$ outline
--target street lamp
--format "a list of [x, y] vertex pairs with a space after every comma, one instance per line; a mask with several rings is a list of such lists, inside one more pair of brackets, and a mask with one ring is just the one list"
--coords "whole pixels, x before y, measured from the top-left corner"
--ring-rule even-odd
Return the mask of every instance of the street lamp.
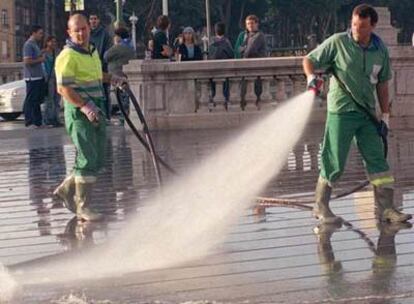
[[134, 14], [136, 13], [134, 11], [133, 14], [130, 16], [129, 21], [130, 21], [132, 25], [132, 30], [131, 28], [132, 33], [132, 37], [133, 47], [136, 52], [136, 25], [138, 21], [138, 17]]
[[114, 1], [116, 5], [116, 17], [115, 26], [116, 28], [121, 27], [124, 25], [123, 18], [123, 5], [125, 1], [126, 0], [114, 0]]
[[163, 0], [162, 3], [162, 9], [163, 15], [168, 16], [168, 0]]
[[208, 40], [209, 43], [210, 41], [211, 36], [210, 33], [211, 28], [210, 19], [210, 1], [208, 0], [205, 1], [206, 9], [206, 32]]

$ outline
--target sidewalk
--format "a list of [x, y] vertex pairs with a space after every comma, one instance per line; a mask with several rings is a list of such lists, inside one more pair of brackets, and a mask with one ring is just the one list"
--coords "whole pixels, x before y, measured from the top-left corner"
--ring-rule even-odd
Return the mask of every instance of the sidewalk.
[[[120, 277], [89, 282], [60, 284], [46, 284], [25, 287], [14, 303], [51, 303], [72, 294], [83, 295], [92, 303], [148, 303], [180, 303], [190, 301], [228, 303], [414, 303], [414, 235], [410, 229], [383, 232], [381, 238], [373, 216], [373, 199], [371, 191], [366, 189], [351, 196], [334, 202], [333, 209], [353, 224], [355, 231], [344, 227], [322, 238], [313, 233], [318, 224], [307, 210], [278, 207], [267, 208], [264, 215], [255, 215], [252, 210], [247, 210], [218, 252], [202, 260], [168, 269], [133, 273]], [[52, 191], [72, 167], [75, 151], [62, 128], [41, 130], [7, 130], [0, 133], [0, 262], [6, 265], [13, 265], [76, 251], [95, 244], [102, 244], [122, 227], [129, 215], [135, 214], [142, 200], [154, 192], [156, 185], [150, 158], [129, 131], [124, 132], [120, 127], [111, 127], [108, 151], [107, 168], [100, 178], [96, 195], [101, 208], [114, 216], [106, 223], [77, 225], [72, 219], [72, 214], [52, 199]], [[287, 161], [286, 168], [262, 195], [270, 196], [310, 197], [317, 177], [317, 158], [320, 130], [314, 130], [304, 138]], [[189, 166], [212, 151], [218, 144], [235, 135], [235, 130], [210, 130], [206, 131], [180, 131], [155, 134], [155, 148], [173, 167], [182, 172]], [[398, 168], [396, 173], [399, 198], [407, 212], [414, 213], [414, 133], [398, 134], [398, 145], [390, 150], [394, 152], [392, 163]], [[352, 152], [348, 170], [338, 188], [347, 188], [363, 180], [364, 174], [360, 158]], [[367, 237], [362, 239], [359, 231]]]

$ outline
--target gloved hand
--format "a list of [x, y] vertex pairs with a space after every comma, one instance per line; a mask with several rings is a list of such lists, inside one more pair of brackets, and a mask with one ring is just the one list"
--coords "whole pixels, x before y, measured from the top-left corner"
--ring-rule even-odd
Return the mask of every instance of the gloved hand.
[[389, 113], [382, 113], [380, 122], [378, 128], [378, 132], [380, 136], [387, 137], [389, 129]]
[[91, 101], [89, 101], [80, 108], [81, 112], [85, 114], [89, 121], [94, 123], [99, 121], [99, 115], [100, 109]]
[[307, 77], [307, 89], [313, 92], [316, 96], [320, 95], [323, 85], [323, 80], [321, 77], [314, 75], [316, 74], [312, 74]]
[[119, 75], [112, 74], [111, 77], [111, 84], [114, 86], [121, 86], [126, 83], [127, 83], [127, 78], [122, 76], [117, 76]]
[[390, 128], [389, 125], [390, 127], [389, 123], [390, 115], [389, 113], [382, 113], [381, 120], [382, 121], [385, 123], [388, 129]]

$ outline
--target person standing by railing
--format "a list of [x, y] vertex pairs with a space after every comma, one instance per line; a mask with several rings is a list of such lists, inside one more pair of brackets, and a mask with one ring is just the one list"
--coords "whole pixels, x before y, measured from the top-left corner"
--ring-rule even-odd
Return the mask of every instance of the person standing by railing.
[[44, 73], [42, 65], [45, 60], [45, 56], [41, 52], [39, 45], [43, 38], [44, 34], [42, 27], [34, 25], [31, 30], [29, 39], [25, 43], [23, 47], [24, 78], [26, 85], [26, 94], [23, 111], [25, 118], [25, 127], [40, 128], [42, 125], [42, 121], [41, 104], [44, 98]]
[[[217, 35], [213, 38], [213, 42], [209, 48], [210, 52], [209, 53], [209, 60], [216, 60], [233, 59], [235, 55], [231, 44], [229, 40], [225, 37], [226, 27], [224, 23], [220, 22], [215, 25], [215, 35]], [[228, 108], [229, 98], [229, 81], [230, 80], [226, 79], [223, 84], [223, 94], [225, 98], [226, 102], [225, 107]], [[215, 82], [211, 79], [211, 85], [213, 99], [216, 94], [216, 86]]]
[[162, 15], [157, 18], [157, 25], [156, 29], [153, 33], [153, 42], [152, 59], [169, 59], [172, 55], [172, 50], [169, 44], [167, 32], [170, 26], [170, 21], [168, 17], [164, 15]]
[[[238, 50], [240, 54], [241, 58], [245, 59], [250, 58], [262, 58], [267, 56], [266, 42], [264, 34], [259, 30], [259, 18], [254, 15], [248, 15], [245, 20], [246, 31], [244, 35], [244, 39]], [[262, 93], [262, 83], [260, 77], [257, 77], [254, 82], [254, 90], [257, 97], [256, 104], [260, 103], [260, 97]], [[246, 90], [246, 84], [243, 80], [241, 90], [242, 88], [242, 94], [244, 97]]]
[[195, 33], [193, 28], [191, 27], [186, 27], [183, 31], [183, 43], [178, 46], [177, 57], [178, 55], [177, 61], [190, 61], [203, 60], [203, 56], [201, 48], [195, 43]]
[[[122, 69], [128, 62], [136, 57], [135, 52], [133, 48], [128, 30], [124, 28], [119, 28], [115, 30], [114, 40], [114, 44], [109, 50], [104, 53], [104, 59], [108, 65], [108, 73], [116, 75], [122, 77], [126, 77]], [[121, 102], [126, 112], [129, 114], [129, 96], [122, 92], [122, 98]], [[124, 125], [124, 117], [121, 112], [119, 119], [120, 125]]]
[[56, 85], [56, 77], [54, 69], [56, 59], [57, 55], [57, 42], [55, 36], [50, 36], [46, 39], [45, 48], [41, 51], [45, 58], [43, 65], [46, 77], [45, 81], [46, 85], [45, 91], [47, 88], [45, 99], [45, 104], [44, 121], [45, 125], [54, 127], [58, 127], [62, 125], [59, 118], [60, 110], [60, 96], [57, 92]]
[[[100, 16], [96, 13], [91, 13], [89, 16], [89, 21], [91, 32], [90, 40], [97, 50], [102, 64], [102, 71], [107, 74], [108, 68], [104, 60], [104, 55], [107, 50], [112, 46], [112, 39], [110, 35], [106, 29], [101, 25]], [[110, 88], [109, 84], [104, 83], [103, 86], [105, 97], [105, 109], [106, 119], [109, 121], [111, 117], [111, 107], [110, 92]]]
[[240, 52], [241, 58], [262, 58], [267, 56], [266, 43], [265, 37], [263, 33], [259, 29], [259, 18], [254, 15], [250, 15], [245, 18], [246, 30], [243, 41], [238, 50]]

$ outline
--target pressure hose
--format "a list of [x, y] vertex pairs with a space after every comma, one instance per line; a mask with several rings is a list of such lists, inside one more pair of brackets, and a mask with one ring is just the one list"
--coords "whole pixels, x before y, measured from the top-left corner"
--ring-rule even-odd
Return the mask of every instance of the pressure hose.
[[[158, 185], [161, 186], [162, 184], [162, 178], [159, 164], [161, 164], [170, 172], [176, 174], [176, 171], [165, 162], [155, 151], [155, 150], [151, 134], [150, 133], [149, 128], [142, 111], [140, 106], [135, 96], [131, 91], [128, 84], [125, 83], [120, 86], [117, 86], [115, 91], [118, 104], [119, 108], [127, 123], [137, 138], [147, 151], [150, 153], [156, 175]], [[128, 114], [125, 109], [122, 100], [123, 98], [122, 93], [126, 94], [133, 105], [137, 113], [139, 120], [140, 120], [145, 137], [145, 139], [142, 137], [137, 129], [130, 119]]]

